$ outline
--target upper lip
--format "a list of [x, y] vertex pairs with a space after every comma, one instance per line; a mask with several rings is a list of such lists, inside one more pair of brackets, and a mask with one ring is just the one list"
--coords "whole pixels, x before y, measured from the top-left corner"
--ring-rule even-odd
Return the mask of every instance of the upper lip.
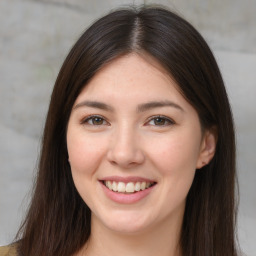
[[153, 183], [157, 182], [151, 179], [146, 178], [137, 176], [130, 176], [126, 177], [118, 176], [108, 176], [106, 177], [105, 177], [99, 180], [102, 181], [112, 181], [128, 183], [129, 182], [149, 182]]

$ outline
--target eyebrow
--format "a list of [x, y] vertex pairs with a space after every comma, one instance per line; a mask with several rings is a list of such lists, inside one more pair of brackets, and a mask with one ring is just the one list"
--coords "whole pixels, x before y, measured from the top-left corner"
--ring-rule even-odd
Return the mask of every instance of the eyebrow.
[[138, 112], [142, 112], [152, 109], [162, 107], [166, 107], [168, 106], [173, 107], [177, 109], [183, 111], [181, 112], [185, 112], [183, 108], [177, 104], [171, 101], [167, 100], [163, 101], [154, 101], [138, 105], [137, 110]]
[[[140, 104], [139, 104], [137, 108], [137, 112], [143, 112], [156, 108], [165, 107], [170, 106], [168, 107], [173, 107], [184, 112], [185, 112], [183, 108], [177, 104], [171, 101], [167, 100], [163, 101], [154, 101], [146, 103]], [[86, 106], [88, 107], [101, 109], [106, 111], [113, 112], [114, 112], [114, 108], [113, 107], [102, 102], [94, 101], [84, 101], [82, 102], [77, 104], [74, 108], [75, 109]]]
[[96, 101], [84, 101], [82, 102], [77, 104], [74, 108], [75, 109], [80, 108], [78, 107], [88, 106], [86, 107], [96, 108], [112, 112], [114, 112], [114, 108], [104, 103]]

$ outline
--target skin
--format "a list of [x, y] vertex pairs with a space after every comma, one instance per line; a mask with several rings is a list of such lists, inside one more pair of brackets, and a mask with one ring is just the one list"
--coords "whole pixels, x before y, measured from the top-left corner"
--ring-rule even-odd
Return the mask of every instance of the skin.
[[[99, 71], [84, 88], [75, 102], [68, 125], [67, 134], [67, 144], [73, 179], [79, 193], [92, 212], [92, 230], [90, 240], [77, 255], [109, 255], [160, 255], [179, 255], [179, 240], [187, 193], [191, 186], [196, 171], [212, 159], [215, 149], [215, 135], [209, 131], [202, 132], [197, 112], [183, 97], [178, 90], [178, 86], [157, 62], [148, 56], [143, 57], [133, 53], [114, 60]], [[125, 204], [115, 202], [106, 196], [100, 181], [108, 176], [128, 177], [137, 176], [153, 180], [156, 184], [147, 196], [135, 203]], [[173, 103], [168, 105], [146, 108], [144, 103], [155, 102], [168, 102]], [[109, 109], [102, 109], [98, 106], [85, 104], [86, 101], [96, 101], [107, 105]], [[92, 115], [98, 115], [99, 119], [87, 119]]]

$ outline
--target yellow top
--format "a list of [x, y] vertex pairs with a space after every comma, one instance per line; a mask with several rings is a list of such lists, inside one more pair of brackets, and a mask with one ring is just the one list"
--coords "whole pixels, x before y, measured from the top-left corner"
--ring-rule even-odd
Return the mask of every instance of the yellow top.
[[11, 246], [6, 246], [0, 247], [0, 256], [17, 256], [17, 254], [16, 249], [14, 245], [9, 245]]

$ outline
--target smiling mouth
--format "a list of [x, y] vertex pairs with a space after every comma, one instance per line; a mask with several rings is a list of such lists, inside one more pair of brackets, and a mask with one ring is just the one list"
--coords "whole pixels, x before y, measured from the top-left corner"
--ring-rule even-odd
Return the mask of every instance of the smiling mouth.
[[110, 190], [114, 192], [121, 193], [130, 193], [128, 194], [135, 193], [145, 190], [155, 185], [157, 183], [155, 182], [144, 182], [146, 181], [140, 182], [128, 182], [128, 183], [113, 181], [105, 181], [105, 180], [101, 182]]

